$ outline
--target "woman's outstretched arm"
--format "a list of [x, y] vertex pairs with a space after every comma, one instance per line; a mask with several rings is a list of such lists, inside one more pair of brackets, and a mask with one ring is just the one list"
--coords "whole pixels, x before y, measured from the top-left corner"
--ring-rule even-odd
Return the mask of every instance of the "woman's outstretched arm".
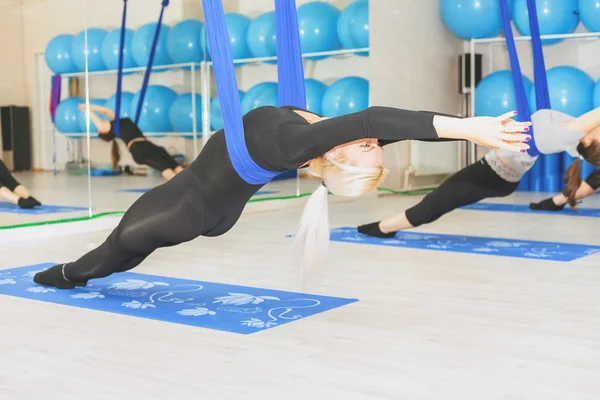
[[513, 122], [510, 118], [513, 113], [496, 118], [487, 117], [465, 118], [455, 118], [428, 112], [412, 111], [386, 107], [374, 106], [360, 112], [327, 119], [311, 124], [292, 121], [281, 125], [278, 136], [279, 147], [287, 161], [302, 162], [318, 157], [337, 146], [357, 140], [369, 138], [376, 138], [387, 144], [404, 140], [418, 140], [435, 141], [452, 139], [457, 140], [464, 139], [489, 147], [499, 147], [514, 151], [530, 148], [521, 142], [528, 140], [529, 136], [516, 134], [527, 130], [530, 123]]
[[[90, 105], [90, 119], [100, 134], [104, 134], [109, 132], [111, 128], [111, 122], [106, 120], [101, 119], [94, 111], [97, 111], [110, 118], [111, 117], [106, 114], [94, 108], [98, 108], [97, 107], [108, 110], [111, 114], [113, 112], [108, 109], [100, 106]], [[79, 105], [79, 108], [82, 112], [85, 112], [85, 104]], [[111, 121], [114, 120], [114, 112], [112, 115]]]
[[585, 133], [589, 133], [600, 126], [600, 107], [597, 108], [582, 115], [567, 122], [565, 125], [566, 128], [573, 131]]

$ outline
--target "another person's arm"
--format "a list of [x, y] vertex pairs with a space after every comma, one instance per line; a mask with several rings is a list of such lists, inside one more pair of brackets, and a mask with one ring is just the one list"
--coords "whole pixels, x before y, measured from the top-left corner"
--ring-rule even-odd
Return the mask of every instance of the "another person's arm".
[[577, 132], [589, 133], [595, 129], [600, 126], [600, 107], [599, 107], [567, 122], [564, 127], [568, 129]]

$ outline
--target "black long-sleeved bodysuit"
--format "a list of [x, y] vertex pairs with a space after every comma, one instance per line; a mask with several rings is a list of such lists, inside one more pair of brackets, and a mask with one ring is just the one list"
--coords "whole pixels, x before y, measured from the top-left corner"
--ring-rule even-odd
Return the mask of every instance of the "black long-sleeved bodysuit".
[[[135, 267], [157, 248], [171, 246], [192, 240], [202, 235], [214, 237], [224, 234], [236, 223], [248, 201], [263, 186], [247, 184], [234, 170], [227, 151], [224, 132], [220, 130], [211, 137], [196, 160], [182, 172], [166, 183], [153, 189], [142, 196], [130, 207], [119, 224], [103, 244], [74, 262], [56, 266], [35, 276], [35, 282], [68, 289], [75, 284], [84, 284], [90, 279], [103, 277]], [[322, 155], [338, 145], [365, 138], [376, 138], [384, 145], [407, 139], [434, 141], [440, 140], [433, 125], [433, 113], [403, 110], [385, 107], [371, 107], [363, 111], [310, 124], [290, 107], [260, 107], [243, 116], [246, 145], [253, 160], [264, 169], [275, 171], [295, 170], [310, 160]]]

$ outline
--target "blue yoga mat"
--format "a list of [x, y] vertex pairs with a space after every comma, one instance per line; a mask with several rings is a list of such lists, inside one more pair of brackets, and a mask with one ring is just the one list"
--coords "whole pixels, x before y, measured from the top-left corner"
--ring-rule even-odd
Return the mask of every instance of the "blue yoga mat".
[[[138, 193], [145, 193], [152, 189], [153, 188], [145, 188], [141, 189], [125, 189], [119, 190], [119, 192]], [[254, 195], [257, 196], [272, 194], [279, 193], [276, 191], [259, 191]]]
[[528, 213], [573, 216], [597, 218], [600, 218], [600, 209], [586, 208], [581, 208], [573, 209], [567, 207], [561, 211], [556, 212], [552, 211], [534, 210], [530, 209], [529, 205], [517, 204], [477, 203], [476, 203], [475, 204], [469, 205], [461, 208], [469, 210], [495, 211], [500, 212]]
[[56, 205], [44, 205], [30, 209], [22, 209], [15, 205], [11, 203], [4, 202], [0, 202], [0, 212], [20, 214], [30, 214], [34, 215], [47, 214], [62, 213], [88, 210], [87, 208], [81, 207], [55, 206]]
[[548, 242], [499, 238], [448, 235], [444, 234], [435, 234], [415, 232], [398, 232], [393, 239], [382, 239], [360, 234], [356, 228], [345, 227], [332, 230], [330, 240], [340, 242], [347, 242], [405, 248], [464, 253], [484, 254], [486, 255], [533, 259], [539, 259], [568, 262], [600, 252], [600, 246]]
[[125, 272], [89, 282], [88, 286], [71, 290], [61, 290], [38, 285], [31, 280], [35, 274], [46, 269], [56, 263], [46, 263], [0, 271], [0, 294], [52, 303], [149, 319], [241, 334], [251, 334], [308, 317], [358, 301], [357, 299], [341, 298], [231, 285]]

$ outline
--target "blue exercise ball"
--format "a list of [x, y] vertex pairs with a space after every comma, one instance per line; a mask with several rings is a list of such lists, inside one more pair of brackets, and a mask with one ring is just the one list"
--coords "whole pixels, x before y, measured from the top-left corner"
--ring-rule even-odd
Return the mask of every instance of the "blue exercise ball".
[[360, 111], [366, 109], [369, 103], [369, 82], [365, 79], [358, 77], [348, 77], [340, 79], [335, 82], [325, 91], [322, 102], [322, 115], [329, 117], [334, 117]]
[[[173, 131], [178, 132], [193, 132], [193, 124], [194, 120], [193, 113], [192, 100], [193, 98], [191, 93], [186, 93], [178, 96], [172, 104], [169, 111], [169, 118]], [[202, 99], [201, 95], [197, 94], [195, 95], [196, 125], [196, 132], [202, 132]]]
[[[249, 49], [253, 57], [261, 58], [262, 57], [272, 57], [277, 55], [276, 36], [276, 21], [275, 12], [267, 12], [252, 20], [248, 28], [247, 35], [247, 41]], [[276, 60], [271, 61], [266, 61], [266, 63], [271, 63], [275, 64]]]
[[[577, 0], [537, 0], [536, 7], [540, 30], [540, 35], [561, 34], [573, 33], [579, 24], [579, 20]], [[530, 36], [529, 13], [528, 14], [527, 0], [515, 0], [513, 8], [513, 20], [516, 28], [521, 35], [526, 36]], [[546, 39], [541, 42], [545, 45], [557, 44], [562, 39]]]
[[76, 35], [73, 41], [72, 50], [72, 57], [78, 71], [85, 71], [86, 61], [86, 55], [87, 53], [87, 63], [89, 72], [105, 70], [106, 68], [102, 58], [102, 43], [107, 34], [106, 30], [98, 28], [92, 28], [87, 30], [87, 45], [88, 51], [86, 52], [86, 31], [83, 31]]
[[[228, 33], [230, 41], [230, 45], [233, 59], [236, 60], [248, 58], [252, 58], [252, 54], [248, 46], [247, 37], [248, 30], [251, 22], [250, 18], [238, 13], [227, 13], [225, 16]], [[210, 46], [206, 32], [206, 28], [204, 28], [200, 35], [200, 41], [203, 52], [206, 51], [207, 60], [210, 60]], [[236, 68], [243, 64], [235, 64]]]
[[[319, 1], [302, 4], [297, 10], [301, 49], [303, 53], [309, 53], [331, 51], [337, 50], [341, 48], [341, 43], [337, 33], [337, 25], [340, 14], [339, 10], [331, 4]], [[325, 58], [325, 56], [319, 56], [315, 57], [309, 57], [309, 59], [316, 60]]]
[[600, 107], [600, 80], [595, 84], [593, 92], [593, 108], [597, 108]]
[[[219, 100], [219, 96], [216, 96], [211, 99], [210, 106], [210, 114], [211, 130], [217, 131], [223, 129], [223, 123], [222, 119], [221, 108]], [[238, 90], [239, 98], [241, 104], [243, 101], [245, 96], [245, 92]]]
[[[577, 117], [593, 109], [594, 87], [594, 81], [588, 74], [579, 69], [569, 66], [558, 66], [547, 71], [547, 78], [552, 109], [559, 111], [574, 117]], [[532, 89], [530, 96], [530, 108], [533, 113], [537, 109], [536, 102], [535, 89]]]
[[[81, 132], [87, 132], [86, 121], [86, 115], [85, 111], [79, 111], [78, 118], [78, 127]], [[90, 99], [90, 105], [105, 106], [106, 104], [106, 99]], [[90, 118], [90, 134], [97, 134], [98, 130]], [[95, 113], [99, 118], [104, 120], [108, 120], [108, 118], [99, 113]], [[85, 105], [85, 100], [81, 102]]]
[[[128, 92], [121, 92], [121, 103], [120, 107], [119, 118], [131, 118], [131, 119], [135, 118], [135, 113], [133, 114], [130, 113], [131, 105], [135, 94]], [[116, 99], [117, 97], [116, 94], [107, 99], [104, 106], [110, 109], [116, 113]]]
[[178, 23], [170, 29], [167, 39], [167, 51], [173, 63], [188, 63], [193, 62], [198, 63], [203, 61], [203, 52], [200, 43], [201, 37], [201, 33], [204, 28], [204, 24], [198, 20], [188, 19]]
[[327, 86], [321, 82], [313, 79], [306, 79], [305, 82], [306, 106], [307, 110], [317, 114], [322, 114], [322, 103], [323, 97], [327, 89]]
[[247, 38], [247, 34], [251, 19], [241, 14], [235, 13], [228, 13], [226, 16], [226, 21], [232, 55], [233, 59], [236, 60], [253, 57], [248, 46]]
[[[138, 127], [144, 132], [169, 132], [173, 130], [169, 119], [170, 108], [177, 97], [177, 93], [171, 89], [167, 87], [159, 85], [149, 85], [147, 89], [143, 103], [142, 110], [138, 123]], [[131, 102], [130, 109], [130, 115], [135, 116], [140, 98], [140, 92], [137, 92]]]
[[[446, 27], [455, 35], [464, 40], [495, 37], [503, 32], [502, 17], [498, 0], [440, 0], [440, 8], [442, 19]], [[509, 12], [513, 7], [514, 0], [508, 0]]]
[[[157, 23], [148, 23], [139, 28], [133, 35], [131, 46], [132, 50], [132, 54], [137, 66], [147, 66], [156, 28]], [[167, 24], [162, 24], [157, 43], [153, 62], [153, 66], [167, 65], [173, 63], [167, 51], [167, 38], [169, 34], [170, 28]]]
[[[120, 44], [121, 28], [118, 28], [107, 33], [102, 43], [101, 53], [103, 62], [108, 70], [117, 70], [118, 68], [119, 55], [120, 51]], [[125, 38], [123, 52], [123, 69], [137, 67], [132, 55], [131, 45], [134, 32], [130, 29], [125, 29]]]
[[78, 123], [78, 117], [81, 112], [78, 108], [79, 104], [84, 103], [82, 99], [77, 97], [69, 97], [58, 104], [56, 111], [54, 123], [59, 132], [67, 134], [68, 133], [78, 133], [82, 132]]
[[252, 87], [245, 95], [241, 103], [242, 113], [244, 114], [256, 108], [263, 106], [278, 106], [278, 87], [277, 83], [271, 82], [263, 82]]
[[[475, 116], [487, 116], [496, 117], [508, 112], [517, 110], [517, 106], [514, 88], [514, 83], [511, 71], [506, 70], [502, 70], [490, 74], [480, 81], [476, 88], [475, 95]], [[524, 76], [522, 77], [526, 95], [528, 96], [533, 85], [531, 80]]]
[[[365, 48], [369, 46], [369, 7], [368, 0], [357, 0], [350, 4], [341, 12], [337, 25], [337, 30], [338, 36], [343, 47], [347, 49]], [[362, 52], [357, 55], [368, 55], [368, 52]]]
[[600, 0], [579, 0], [578, 7], [579, 11], [579, 15], [582, 23], [588, 31], [593, 32], [600, 32]]
[[45, 59], [48, 66], [55, 74], [59, 74], [72, 73], [76, 72], [76, 67], [72, 59], [72, 50], [74, 35], [64, 34], [55, 37], [47, 44], [45, 51]]

